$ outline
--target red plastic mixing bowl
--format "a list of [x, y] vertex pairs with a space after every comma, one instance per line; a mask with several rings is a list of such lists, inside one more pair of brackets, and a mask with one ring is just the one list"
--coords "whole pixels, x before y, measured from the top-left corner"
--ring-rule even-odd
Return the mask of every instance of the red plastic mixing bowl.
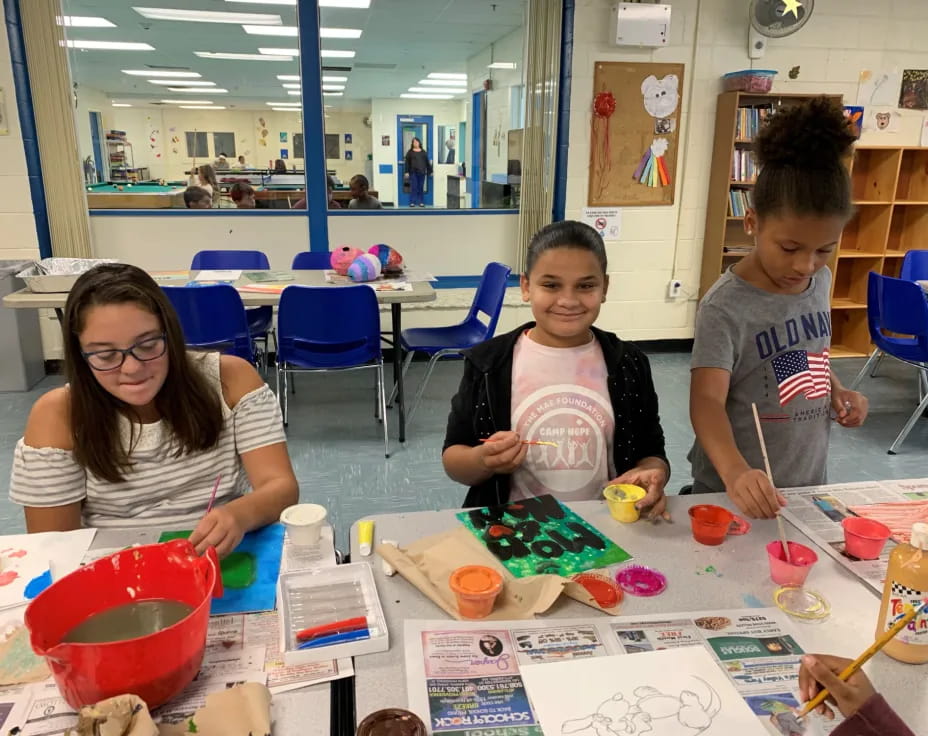
[[[212, 595], [222, 596], [222, 585], [215, 550], [211, 548], [205, 557], [198, 557], [188, 540], [174, 540], [167, 543], [130, 548], [87, 565], [57, 581], [30, 603], [24, 615], [34, 652], [45, 657], [63, 697], [75, 709], [119, 694], [130, 693], [138, 695], [153, 709], [183, 690], [197, 674], [203, 658]], [[178, 623], [152, 634], [128, 640], [105, 643], [63, 643], [62, 638], [76, 626], [98, 612], [137, 601], [165, 599], [186, 603], [195, 609]]]

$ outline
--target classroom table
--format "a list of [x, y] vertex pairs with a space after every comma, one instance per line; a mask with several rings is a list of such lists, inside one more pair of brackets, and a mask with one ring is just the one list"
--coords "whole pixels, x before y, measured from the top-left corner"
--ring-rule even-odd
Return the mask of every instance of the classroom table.
[[[337, 188], [332, 190], [332, 199], [340, 203], [344, 203], [345, 208], [353, 198], [350, 188]], [[374, 189], [369, 189], [368, 194], [372, 197], [379, 199], [379, 191]]]
[[[378, 303], [391, 307], [394, 382], [397, 388], [398, 432], [400, 442], [406, 442], [406, 415], [405, 392], [401, 350], [402, 304], [432, 302], [436, 297], [435, 291], [429, 282], [413, 282], [411, 291], [376, 292]], [[34, 293], [25, 288], [3, 297], [3, 306], [13, 308], [36, 309], [48, 308], [54, 309], [60, 322], [68, 293]], [[299, 270], [290, 272], [294, 277], [292, 281], [281, 282], [281, 285], [298, 284], [312, 286], [333, 286], [326, 282], [324, 272], [320, 270]], [[245, 307], [266, 306], [279, 306], [280, 294], [241, 291], [240, 294]], [[252, 283], [243, 276], [235, 285]], [[179, 285], [184, 282], [170, 281], [163, 285]], [[191, 272], [191, 279], [196, 273]]]
[[123, 183], [121, 184], [95, 184], [86, 186], [88, 209], [152, 209], [181, 208], [185, 207], [183, 196], [186, 186], [162, 185], [154, 183], [131, 184]]
[[[765, 544], [778, 538], [776, 521], [755, 521], [748, 535], [728, 537], [722, 546], [709, 547], [696, 543], [691, 536], [688, 509], [695, 504], [712, 503], [736, 510], [725, 493], [668, 497], [673, 524], [641, 522], [626, 525], [612, 520], [603, 501], [589, 501], [569, 504], [574, 510], [632, 554], [636, 561], [659, 569], [669, 578], [666, 592], [653, 598], [625, 596], [619, 616], [724, 609], [746, 609], [759, 600], [766, 606], [776, 607], [771, 595], [778, 586], [770, 580]], [[390, 636], [389, 651], [354, 657], [357, 722], [373, 711], [390, 707], [406, 708], [408, 703], [404, 659], [404, 619], [446, 619], [448, 615], [400, 576], [385, 577], [378, 556], [360, 557], [356, 522], [351, 529], [351, 561], [371, 561]], [[797, 641], [806, 651], [856, 657], [873, 642], [881, 599], [824, 552], [819, 552], [819, 560], [806, 585], [822, 593], [832, 606], [831, 616], [823, 623], [795, 623]], [[916, 734], [928, 734], [928, 699], [925, 695], [925, 668], [901, 663], [880, 653], [864, 668], [879, 692], [886, 695], [891, 704]], [[402, 546], [420, 538], [455, 528], [458, 509], [373, 516], [375, 542], [390, 538]], [[543, 618], [589, 618], [601, 615], [594, 609], [562, 596]], [[814, 543], [788, 524], [788, 539], [814, 547]], [[714, 566], [722, 577], [702, 574], [708, 565]]]

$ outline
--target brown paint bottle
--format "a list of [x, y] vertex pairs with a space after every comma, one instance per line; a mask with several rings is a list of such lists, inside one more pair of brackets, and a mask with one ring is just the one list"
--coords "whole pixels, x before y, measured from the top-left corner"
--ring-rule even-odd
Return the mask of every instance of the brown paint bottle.
[[[912, 527], [910, 544], [899, 544], [890, 556], [876, 634], [877, 638], [890, 628], [895, 619], [904, 613], [906, 604], [917, 608], [928, 599], [928, 523], [915, 523]], [[882, 648], [886, 654], [902, 662], [920, 664], [928, 662], [928, 615], [921, 613]]]

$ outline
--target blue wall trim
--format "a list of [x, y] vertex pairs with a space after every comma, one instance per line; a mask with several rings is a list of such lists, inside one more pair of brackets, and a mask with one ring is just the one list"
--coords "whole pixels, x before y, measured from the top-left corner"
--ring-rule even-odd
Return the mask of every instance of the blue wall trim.
[[19, 0], [3, 0], [5, 8], [5, 22], [9, 43], [15, 92], [26, 161], [28, 177], [40, 254], [43, 259], [52, 256], [51, 242], [41, 164], [38, 145], [32, 98], [19, 10]]
[[560, 76], [558, 98], [558, 117], [555, 162], [553, 209], [553, 221], [559, 221], [565, 219], [567, 184], [568, 152], [569, 142], [571, 86], [572, 78], [572, 60], [574, 41], [574, 20], [575, 0], [563, 0], [562, 17], [562, 32], [560, 62]]
[[329, 239], [327, 213], [328, 202], [324, 137], [325, 127], [323, 98], [321, 85], [322, 71], [321, 66], [319, 4], [318, 0], [302, 0], [297, 4], [302, 88], [302, 110], [304, 137], [304, 169], [306, 173], [306, 184], [307, 210], [301, 214], [308, 215], [309, 251], [329, 252]]

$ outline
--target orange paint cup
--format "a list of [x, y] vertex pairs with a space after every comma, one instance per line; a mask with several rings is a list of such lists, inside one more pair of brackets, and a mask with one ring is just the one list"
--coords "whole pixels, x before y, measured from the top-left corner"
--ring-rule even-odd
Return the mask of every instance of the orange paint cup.
[[715, 546], [722, 544], [728, 534], [741, 535], [750, 530], [750, 523], [722, 507], [708, 504], [702, 504], [691, 507], [689, 511], [693, 536], [696, 541], [704, 545]]
[[492, 612], [496, 599], [502, 588], [503, 583], [501, 575], [496, 571], [488, 567], [477, 565], [468, 565], [457, 569], [450, 575], [449, 584], [457, 599], [459, 612], [464, 618], [475, 619], [485, 618]]

